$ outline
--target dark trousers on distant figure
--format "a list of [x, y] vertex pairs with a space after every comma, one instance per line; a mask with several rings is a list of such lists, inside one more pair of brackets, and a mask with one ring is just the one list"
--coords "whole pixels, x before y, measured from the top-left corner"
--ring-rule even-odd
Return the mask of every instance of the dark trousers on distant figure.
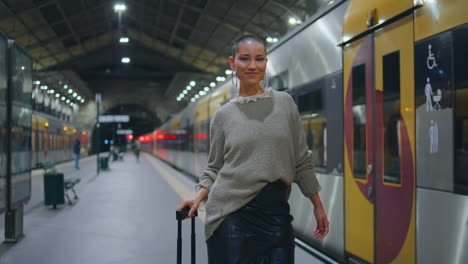
[[77, 169], [79, 168], [79, 164], [80, 154], [79, 152], [77, 153], [75, 153], [75, 168]]
[[135, 150], [134, 152], [136, 157], [136, 160], [139, 161], [139, 153], [140, 151], [139, 150]]

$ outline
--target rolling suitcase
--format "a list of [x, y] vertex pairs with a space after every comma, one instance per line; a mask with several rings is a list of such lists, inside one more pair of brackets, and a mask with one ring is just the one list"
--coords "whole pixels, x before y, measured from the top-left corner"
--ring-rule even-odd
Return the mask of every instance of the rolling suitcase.
[[[181, 236], [182, 222], [187, 216], [189, 212], [190, 208], [187, 207], [180, 211], [176, 211], [176, 218], [178, 222], [177, 248], [177, 264], [181, 264], [182, 262], [182, 240]], [[192, 218], [191, 219], [191, 224], [192, 228], [191, 235], [191, 264], [195, 264], [196, 262], [196, 255], [195, 251], [196, 247], [195, 234], [195, 218], [198, 215], [196, 210], [195, 215], [196, 216]]]

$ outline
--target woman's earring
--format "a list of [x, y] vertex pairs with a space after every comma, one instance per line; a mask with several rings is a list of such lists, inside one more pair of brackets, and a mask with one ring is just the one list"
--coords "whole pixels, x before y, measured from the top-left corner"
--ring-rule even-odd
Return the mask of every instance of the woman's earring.
[[231, 81], [234, 89], [235, 87], [237, 90], [238, 79], [237, 81], [236, 72], [237, 71], [233, 70], [232, 73]]

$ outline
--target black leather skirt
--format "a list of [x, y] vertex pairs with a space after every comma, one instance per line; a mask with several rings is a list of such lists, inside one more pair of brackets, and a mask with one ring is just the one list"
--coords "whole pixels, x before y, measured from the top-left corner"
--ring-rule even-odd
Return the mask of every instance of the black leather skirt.
[[228, 216], [213, 234], [207, 241], [208, 251], [208, 264], [294, 264], [294, 238], [291, 224], [292, 220], [289, 205], [286, 199], [286, 186], [281, 180], [273, 183], [269, 183], [252, 201], [237, 211]]

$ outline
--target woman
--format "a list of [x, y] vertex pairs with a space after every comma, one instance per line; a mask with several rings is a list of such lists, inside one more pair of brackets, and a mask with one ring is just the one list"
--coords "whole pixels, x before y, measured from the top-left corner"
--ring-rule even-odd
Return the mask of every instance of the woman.
[[261, 85], [263, 81], [267, 64], [266, 49], [262, 39], [250, 34], [239, 39], [234, 43], [229, 63], [239, 85], [239, 92], [236, 97], [216, 111], [210, 125], [210, 150], [208, 164], [197, 186], [198, 191], [193, 199], [182, 201], [179, 205], [179, 211], [187, 206], [191, 208], [188, 217], [193, 217], [201, 202], [206, 200], [206, 224], [205, 229], [208, 248], [209, 264], [244, 263], [294, 263], [294, 239], [287, 200], [293, 182], [298, 184], [303, 194], [311, 199], [317, 224], [314, 235], [319, 238], [325, 237], [329, 231], [328, 221], [318, 193], [320, 187], [313, 170], [311, 151], [308, 150], [298, 110], [291, 96], [286, 93], [274, 91]]

